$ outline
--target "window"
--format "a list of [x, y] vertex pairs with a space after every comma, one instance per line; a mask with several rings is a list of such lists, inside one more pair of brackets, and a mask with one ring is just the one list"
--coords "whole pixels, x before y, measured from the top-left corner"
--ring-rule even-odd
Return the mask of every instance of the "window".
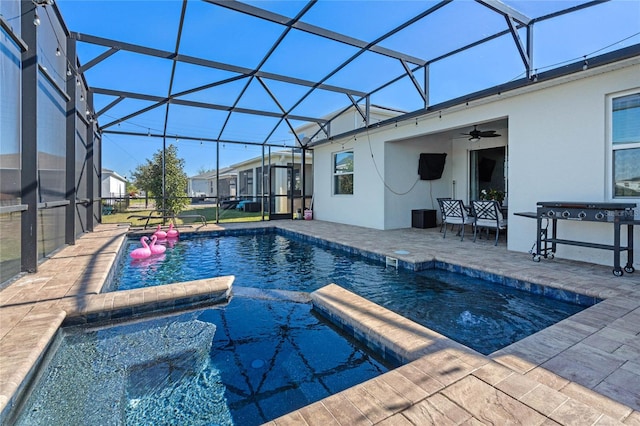
[[244, 170], [239, 173], [239, 191], [238, 195], [244, 197], [253, 196], [253, 168], [248, 170]]
[[334, 195], [353, 194], [353, 172], [354, 170], [353, 151], [334, 153], [333, 171], [334, 181]]
[[301, 165], [299, 164], [288, 163], [288, 165], [292, 167], [293, 173], [294, 174], [293, 181], [293, 189], [295, 192], [295, 194], [300, 195], [301, 193], [302, 184], [301, 179]]
[[[264, 195], [263, 192], [263, 188], [264, 178], [262, 170], [262, 167], [258, 167], [254, 170], [256, 170], [256, 194], [261, 196]], [[266, 185], [265, 188], [266, 190]]]
[[629, 95], [613, 98], [611, 110], [612, 136], [611, 135], [612, 151], [613, 198], [640, 197], [640, 92]]

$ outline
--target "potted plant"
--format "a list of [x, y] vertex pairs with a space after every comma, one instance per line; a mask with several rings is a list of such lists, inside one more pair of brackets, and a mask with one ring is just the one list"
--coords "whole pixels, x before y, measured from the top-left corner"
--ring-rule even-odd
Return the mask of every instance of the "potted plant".
[[480, 199], [483, 200], [493, 200], [498, 201], [501, 205], [503, 201], [505, 196], [504, 192], [499, 190], [488, 188], [490, 189], [485, 189], [481, 190], [480, 195]]

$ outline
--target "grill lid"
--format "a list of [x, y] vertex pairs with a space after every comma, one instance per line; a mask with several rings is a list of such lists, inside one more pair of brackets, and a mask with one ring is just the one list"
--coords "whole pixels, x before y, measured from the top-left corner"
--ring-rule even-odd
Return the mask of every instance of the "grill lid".
[[562, 201], [539, 201], [536, 206], [550, 208], [569, 208], [588, 209], [611, 210], [617, 210], [634, 209], [637, 205], [634, 203], [622, 203], [600, 202], [588, 202], [584, 201], [580, 202]]

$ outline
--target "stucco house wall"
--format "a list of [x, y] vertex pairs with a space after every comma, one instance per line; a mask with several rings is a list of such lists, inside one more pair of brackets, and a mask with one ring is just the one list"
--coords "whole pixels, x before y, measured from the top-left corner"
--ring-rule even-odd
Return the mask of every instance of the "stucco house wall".
[[[202, 196], [211, 197], [217, 197], [218, 186], [217, 182], [218, 176], [216, 171], [210, 171], [208, 172], [193, 176], [188, 179], [187, 189], [189, 196], [194, 197]], [[235, 192], [237, 176], [235, 170], [231, 168], [225, 168], [220, 170], [220, 181], [219, 183], [220, 197], [236, 196]]]
[[116, 173], [110, 170], [102, 169], [101, 190], [101, 197], [122, 197], [126, 196], [126, 180], [122, 177]]
[[195, 196], [203, 194], [207, 196], [215, 196], [209, 190], [211, 185], [210, 180], [215, 180], [215, 178], [200, 178], [192, 177], [194, 178], [189, 178], [188, 183], [188, 192], [189, 196]]
[[[613, 64], [495, 96], [402, 122], [316, 146], [314, 150], [314, 218], [380, 229], [411, 227], [411, 209], [437, 207], [436, 197], [454, 196], [468, 202], [469, 151], [479, 147], [507, 146], [509, 205], [508, 249], [527, 253], [536, 237], [535, 220], [514, 216], [514, 212], [535, 211], [537, 201], [613, 201], [611, 193], [609, 127], [607, 116], [609, 96], [640, 89], [640, 57]], [[332, 195], [332, 159], [335, 151], [354, 151], [354, 195]], [[613, 228], [611, 224], [561, 222], [558, 227], [561, 238], [613, 244]], [[448, 154], [442, 179], [434, 181], [417, 181], [418, 157], [421, 152], [443, 152]], [[612, 264], [613, 252], [572, 246], [559, 245], [557, 256], [607, 264]], [[475, 144], [459, 134], [461, 128], [484, 123], [498, 124], [499, 138], [482, 139]], [[619, 198], [614, 201], [637, 203], [640, 212], [640, 199]], [[640, 242], [640, 227], [635, 228], [634, 238]]]
[[[515, 99], [510, 103], [509, 126], [510, 187], [522, 189], [510, 193], [509, 204], [513, 211], [533, 211], [537, 201], [573, 200], [578, 201], [613, 201], [611, 187], [610, 156], [608, 112], [610, 95], [619, 95], [631, 89], [640, 90], [640, 66], [637, 61], [633, 66], [531, 93], [521, 99]], [[590, 223], [586, 224], [563, 220], [558, 226], [560, 238], [584, 240], [606, 244], [613, 244], [613, 228], [611, 224]], [[509, 223], [510, 231], [508, 248], [512, 250], [528, 251], [535, 237], [536, 229], [534, 221], [512, 215]], [[558, 246], [558, 256], [611, 265], [613, 261], [613, 252], [573, 246]], [[636, 215], [640, 212], [640, 198], [616, 198], [617, 202], [632, 202], [637, 204]], [[640, 229], [636, 227], [633, 239], [640, 242]], [[526, 118], [533, 115], [534, 120]]]
[[[239, 163], [231, 165], [240, 177], [242, 172], [249, 171], [253, 179], [253, 184], [250, 193], [241, 193], [238, 190], [238, 196], [244, 196], [257, 197], [261, 195], [257, 193], [257, 185], [256, 183], [259, 178], [257, 170], [263, 166], [263, 162], [262, 155]], [[265, 154], [264, 163], [265, 170], [268, 170], [270, 165], [279, 166], [285, 166], [291, 163], [299, 166], [301, 162], [301, 154], [297, 153], [293, 155], [289, 152], [285, 151], [277, 151], [271, 153], [271, 157]], [[305, 160], [306, 166], [306, 170], [308, 174], [306, 184], [308, 193], [311, 193], [313, 186], [313, 182], [311, 179], [311, 156], [308, 152]], [[276, 182], [276, 187], [286, 188], [286, 176], [277, 176], [278, 182]], [[265, 195], [268, 191], [268, 188], [262, 188]]]
[[[330, 136], [340, 134], [354, 129], [365, 128], [366, 124], [361, 114], [355, 107], [351, 107], [341, 114], [340, 111], [328, 115], [321, 118], [329, 120], [333, 119], [328, 127]], [[370, 124], [374, 124], [398, 116], [404, 112], [372, 105], [370, 108]], [[321, 128], [317, 123], [310, 123], [296, 128], [296, 133], [301, 139], [310, 138]], [[320, 131], [320, 133], [313, 138], [312, 141], [326, 138], [324, 131]], [[362, 111], [365, 112], [365, 105], [360, 105]]]

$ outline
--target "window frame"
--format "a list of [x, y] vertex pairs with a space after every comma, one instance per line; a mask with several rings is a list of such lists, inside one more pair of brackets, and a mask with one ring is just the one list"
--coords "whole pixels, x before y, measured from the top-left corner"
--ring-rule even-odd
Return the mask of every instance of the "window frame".
[[253, 186], [254, 169], [252, 168], [250, 169], [246, 169], [238, 172], [238, 179], [240, 184], [239, 192], [238, 196], [243, 197], [254, 197]]
[[[349, 149], [347, 150], [332, 153], [332, 174], [332, 196], [354, 196], [355, 158], [355, 154], [353, 149]], [[343, 172], [345, 171], [338, 171], [337, 162], [337, 158], [342, 154], [351, 154], [352, 164], [351, 171]], [[352, 181], [351, 192], [338, 192], [340, 186], [338, 183], [339, 178], [345, 176], [349, 176], [350, 174]]]
[[614, 100], [633, 95], [640, 95], [640, 89], [632, 89], [626, 91], [610, 94], [607, 98], [607, 121], [608, 125], [607, 132], [607, 152], [608, 156], [607, 161], [607, 191], [610, 200], [639, 200], [640, 196], [630, 195], [616, 195], [616, 183], [615, 174], [616, 170], [615, 159], [615, 155], [616, 151], [622, 151], [630, 149], [640, 149], [640, 140], [637, 142], [633, 142], [614, 144], [614, 121], [613, 110]]

